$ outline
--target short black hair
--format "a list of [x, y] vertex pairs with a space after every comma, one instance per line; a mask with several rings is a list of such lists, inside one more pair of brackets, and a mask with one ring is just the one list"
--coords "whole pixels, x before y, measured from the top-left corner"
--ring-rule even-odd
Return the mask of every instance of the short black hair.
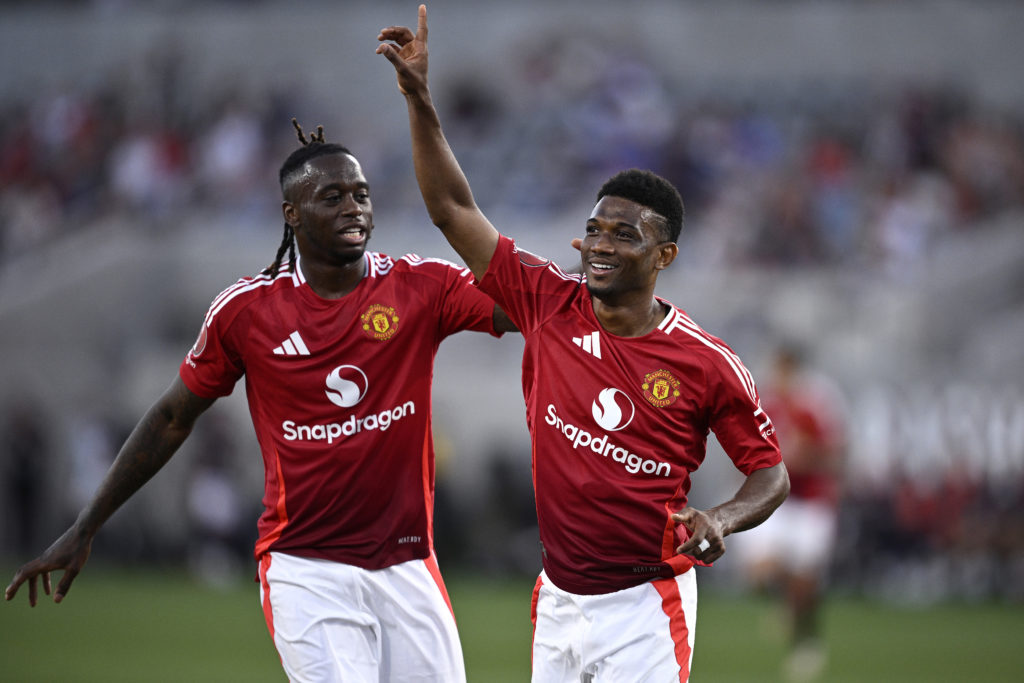
[[666, 179], [648, 170], [634, 169], [622, 171], [609, 178], [598, 191], [597, 201], [606, 196], [620, 197], [640, 204], [659, 214], [664, 219], [663, 234], [667, 241], [676, 242], [681, 232], [685, 212], [682, 198], [674, 186]]

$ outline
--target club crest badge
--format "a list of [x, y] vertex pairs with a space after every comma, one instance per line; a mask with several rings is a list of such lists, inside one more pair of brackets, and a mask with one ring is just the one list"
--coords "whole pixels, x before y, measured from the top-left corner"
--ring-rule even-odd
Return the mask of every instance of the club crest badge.
[[679, 387], [680, 381], [667, 370], [660, 369], [645, 375], [642, 387], [645, 398], [655, 407], [663, 408], [673, 404], [680, 395]]
[[378, 341], [387, 341], [397, 332], [399, 324], [399, 318], [394, 307], [387, 306], [380, 304], [372, 304], [360, 317], [364, 333], [369, 337]]

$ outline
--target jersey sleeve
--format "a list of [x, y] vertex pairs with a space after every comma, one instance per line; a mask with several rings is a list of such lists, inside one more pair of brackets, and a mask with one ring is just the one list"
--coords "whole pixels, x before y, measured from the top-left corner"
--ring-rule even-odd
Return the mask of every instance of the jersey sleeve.
[[478, 286], [498, 304], [524, 334], [529, 334], [554, 313], [571, 301], [582, 285], [582, 276], [564, 273], [554, 262], [521, 249], [509, 238], [502, 234], [487, 271]]
[[713, 380], [709, 388], [711, 404], [710, 426], [723, 449], [740, 471], [746, 476], [759, 469], [773, 466], [781, 462], [782, 458], [774, 426], [761, 406], [758, 393], [751, 375], [735, 354], [721, 362], [717, 362], [711, 376]]
[[461, 268], [447, 261], [434, 260], [441, 270], [444, 291], [441, 301], [440, 329], [442, 337], [466, 330], [489, 333], [499, 338], [504, 333], [494, 330], [494, 314], [495, 302], [473, 284], [473, 276], [469, 269]]
[[244, 373], [244, 366], [236, 343], [231, 334], [231, 327], [235, 319], [227, 312], [218, 310], [218, 302], [214, 301], [207, 314], [195, 343], [183, 360], [179, 368], [179, 373], [186, 386], [196, 395], [207, 398], [217, 398], [229, 395], [233, 390], [234, 386]]

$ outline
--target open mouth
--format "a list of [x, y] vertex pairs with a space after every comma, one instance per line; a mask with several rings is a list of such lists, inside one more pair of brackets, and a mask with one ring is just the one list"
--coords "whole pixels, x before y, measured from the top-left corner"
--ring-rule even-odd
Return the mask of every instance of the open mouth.
[[588, 264], [591, 272], [594, 276], [598, 276], [610, 273], [616, 269], [616, 266], [610, 264], [594, 262]]
[[353, 245], [359, 245], [365, 242], [367, 233], [365, 228], [361, 226], [350, 226], [338, 232], [338, 235], [345, 241]]

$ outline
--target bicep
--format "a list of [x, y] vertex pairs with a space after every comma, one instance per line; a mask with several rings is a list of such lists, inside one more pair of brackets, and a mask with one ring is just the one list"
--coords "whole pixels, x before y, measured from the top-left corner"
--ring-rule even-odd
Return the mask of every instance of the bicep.
[[196, 419], [214, 403], [217, 399], [199, 396], [190, 390], [182, 379], [180, 375], [176, 375], [170, 385], [153, 406], [151, 412], [158, 415], [167, 423], [168, 427], [179, 430], [190, 431]]

